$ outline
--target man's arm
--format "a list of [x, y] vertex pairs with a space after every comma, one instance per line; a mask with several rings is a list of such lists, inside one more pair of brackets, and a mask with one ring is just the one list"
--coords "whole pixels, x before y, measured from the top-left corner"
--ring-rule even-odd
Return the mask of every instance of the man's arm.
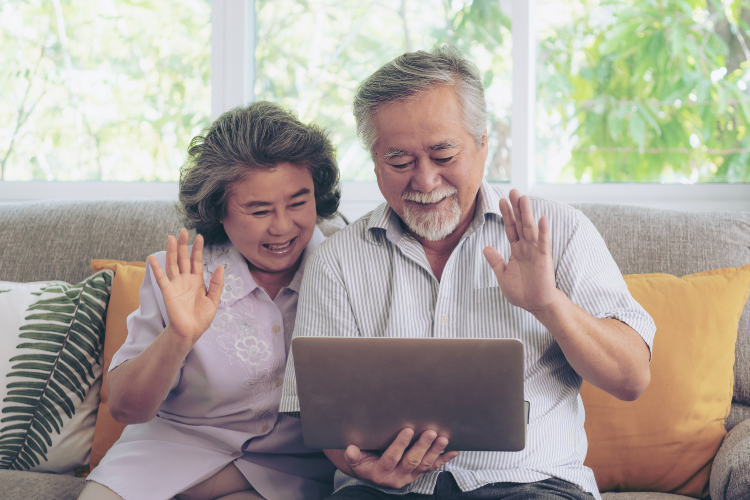
[[507, 263], [493, 247], [485, 247], [484, 254], [496, 276], [502, 292], [511, 304], [529, 311], [548, 329], [560, 346], [570, 365], [585, 380], [622, 400], [635, 400], [650, 383], [649, 348], [639, 334], [629, 326], [615, 319], [594, 317], [572, 301], [556, 287], [549, 232], [549, 222], [546, 216], [541, 217], [537, 226], [528, 197], [521, 197], [517, 190], [511, 190], [510, 203], [505, 199], [500, 200], [500, 208], [511, 248], [511, 255]]

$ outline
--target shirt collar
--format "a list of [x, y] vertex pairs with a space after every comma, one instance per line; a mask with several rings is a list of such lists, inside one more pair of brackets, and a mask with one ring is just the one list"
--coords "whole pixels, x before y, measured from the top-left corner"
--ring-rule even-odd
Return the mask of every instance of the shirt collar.
[[[382, 234], [394, 244], [398, 243], [405, 233], [401, 220], [395, 212], [387, 203], [383, 203], [372, 212], [368, 220], [366, 235], [369, 242], [376, 244], [382, 244]], [[466, 233], [474, 232], [484, 224], [487, 215], [493, 215], [502, 218], [499, 206], [500, 199], [507, 196], [503, 190], [493, 188], [484, 178], [480, 185], [477, 196], [477, 202], [474, 218]]]
[[[220, 307], [227, 307], [254, 291], [258, 286], [251, 274], [245, 258], [231, 242], [230, 240], [222, 244], [207, 246], [204, 251], [203, 261], [204, 267], [204, 282], [208, 288], [213, 272], [221, 265], [225, 267], [224, 280], [224, 287], [220, 301]], [[303, 252], [300, 265], [288, 287], [298, 293], [299, 292], [305, 265], [313, 250], [324, 241], [325, 237], [316, 225], [310, 241]]]

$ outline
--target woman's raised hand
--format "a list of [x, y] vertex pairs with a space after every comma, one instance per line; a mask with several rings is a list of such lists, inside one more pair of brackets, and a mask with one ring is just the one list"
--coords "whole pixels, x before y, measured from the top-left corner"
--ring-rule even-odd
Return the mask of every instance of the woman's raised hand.
[[188, 251], [188, 232], [184, 228], [177, 239], [170, 235], [167, 240], [166, 263], [166, 274], [161, 268], [156, 258], [149, 255], [148, 260], [162, 294], [169, 322], [167, 328], [175, 336], [175, 340], [184, 341], [191, 347], [210, 326], [217, 312], [224, 283], [224, 268], [220, 265], [213, 273], [208, 290], [204, 283], [202, 258], [203, 236], [197, 235], [190, 255]]

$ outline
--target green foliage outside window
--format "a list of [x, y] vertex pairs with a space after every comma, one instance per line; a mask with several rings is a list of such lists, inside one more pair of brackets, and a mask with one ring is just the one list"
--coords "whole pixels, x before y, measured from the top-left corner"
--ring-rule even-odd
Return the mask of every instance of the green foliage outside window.
[[[743, 0], [726, 1], [712, 0], [576, 0], [567, 3], [573, 12], [571, 21], [554, 25], [554, 21], [541, 27], [538, 72], [538, 93], [541, 122], [557, 122], [546, 130], [540, 131], [538, 180], [545, 182], [750, 182], [750, 50], [750, 3]], [[552, 148], [554, 155], [543, 151], [565, 136], [570, 139], [572, 153], [558, 173], [549, 168], [561, 150]], [[562, 2], [541, 0], [539, 9]]]
[[0, 0], [0, 180], [176, 180], [191, 138], [210, 123], [210, 4], [208, 0]]

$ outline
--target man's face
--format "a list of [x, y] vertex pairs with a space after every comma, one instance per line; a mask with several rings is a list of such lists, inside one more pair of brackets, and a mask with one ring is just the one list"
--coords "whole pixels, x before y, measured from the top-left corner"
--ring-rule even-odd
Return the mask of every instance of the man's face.
[[373, 119], [378, 138], [374, 148], [375, 172], [380, 190], [390, 206], [417, 236], [432, 241], [438, 241], [453, 233], [457, 227], [465, 225], [473, 217], [476, 197], [483, 175], [487, 151], [486, 135], [479, 149], [474, 138], [465, 128], [462, 122], [462, 113], [458, 97], [451, 86], [439, 86], [409, 100], [390, 104], [378, 110]]

